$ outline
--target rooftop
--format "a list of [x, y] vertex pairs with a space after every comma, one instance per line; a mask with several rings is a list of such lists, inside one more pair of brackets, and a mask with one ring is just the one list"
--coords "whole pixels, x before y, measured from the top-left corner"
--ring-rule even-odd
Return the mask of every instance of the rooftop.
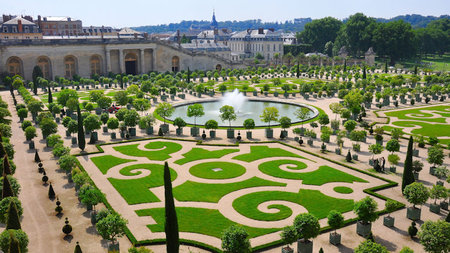
[[14, 18], [2, 24], [15, 25], [17, 25], [19, 20], [20, 20], [23, 25], [36, 25], [36, 24], [25, 19], [21, 17], [18, 17]]

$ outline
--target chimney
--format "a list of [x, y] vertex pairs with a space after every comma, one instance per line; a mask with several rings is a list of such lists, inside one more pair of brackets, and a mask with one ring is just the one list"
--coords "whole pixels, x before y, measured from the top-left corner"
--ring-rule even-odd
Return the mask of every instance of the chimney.
[[18, 32], [21, 33], [23, 32], [23, 29], [22, 20], [19, 19], [18, 22]]
[[70, 23], [71, 19], [70, 16], [69, 18], [68, 16], [67, 21], [69, 21]]
[[258, 28], [258, 34], [264, 34], [264, 28]]
[[101, 39], [105, 38], [104, 37], [104, 26], [102, 26], [101, 31]]
[[38, 20], [37, 24], [38, 26], [41, 30], [42, 32], [42, 27], [43, 29], [42, 24], [42, 20], [40, 15], [38, 15]]
[[47, 21], [47, 17], [44, 17], [43, 20], [46, 21]]

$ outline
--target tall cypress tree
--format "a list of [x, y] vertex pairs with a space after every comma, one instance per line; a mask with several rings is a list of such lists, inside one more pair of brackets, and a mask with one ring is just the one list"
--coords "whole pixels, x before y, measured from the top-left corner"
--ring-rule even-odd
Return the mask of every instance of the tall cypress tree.
[[14, 193], [12, 189], [11, 185], [8, 178], [4, 173], [3, 175], [3, 184], [2, 195], [2, 199], [6, 198], [7, 197], [14, 197]]
[[6, 154], [3, 159], [3, 174], [6, 175], [4, 174], [8, 175], [12, 175], [11, 166], [9, 162], [8, 156]]
[[85, 136], [84, 132], [83, 121], [80, 108], [78, 104], [77, 109], [78, 127], [78, 145], [81, 150], [84, 151], [85, 147]]
[[165, 162], [164, 169], [164, 178], [165, 200], [165, 225], [166, 241], [167, 253], [179, 253], [179, 235], [177, 217], [173, 197], [170, 170], [167, 162]]
[[346, 72], [347, 64], [347, 59], [345, 59], [344, 62], [343, 72]]
[[366, 79], [366, 67], [364, 64], [363, 69], [363, 79]]
[[18, 212], [17, 208], [14, 202], [15, 201], [10, 201], [10, 202], [7, 215], [6, 229], [13, 229], [17, 230], [22, 228], [21, 227]]
[[187, 77], [187, 83], [190, 83], [190, 79], [191, 73], [190, 69], [188, 66]]
[[297, 78], [301, 77], [300, 76], [300, 71], [299, 67], [300, 63], [298, 62], [297, 61], [296, 75]]
[[48, 97], [48, 101], [49, 105], [51, 103], [53, 103], [52, 92], [51, 91], [51, 87], [47, 87], [49, 88]]
[[413, 160], [412, 155], [413, 157], [413, 138], [414, 137], [410, 136], [406, 157], [404, 165], [404, 168], [402, 180], [402, 194], [404, 189], [404, 188], [415, 181], [413, 173], [412, 164]]
[[10, 233], [10, 243], [8, 251], [8, 253], [19, 253], [21, 252], [20, 247], [19, 241], [17, 240], [13, 234], [14, 233]]
[[388, 71], [388, 64], [386, 60], [385, 65], [384, 72], [387, 73]]

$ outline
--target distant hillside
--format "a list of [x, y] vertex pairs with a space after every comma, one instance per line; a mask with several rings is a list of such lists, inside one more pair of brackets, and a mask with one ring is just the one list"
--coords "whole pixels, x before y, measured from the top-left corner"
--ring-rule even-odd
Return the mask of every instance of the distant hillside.
[[[218, 22], [220, 28], [228, 28], [234, 31], [240, 31], [253, 28], [254, 29], [262, 27], [267, 28], [273, 28], [277, 30], [281, 29], [285, 31], [297, 32], [301, 32], [306, 24], [313, 20], [310, 18], [299, 18], [292, 21], [278, 22], [263, 22], [259, 19], [255, 20], [235, 21], [228, 21]], [[210, 21], [182, 21], [179, 23], [175, 23], [159, 25], [147, 26], [133, 27], [136, 31], [146, 32], [150, 34], [155, 33], [161, 33], [174, 32], [178, 30], [182, 31], [186, 31], [190, 28], [208, 28], [210, 24]], [[402, 15], [390, 19], [376, 18], [377, 22], [388, 22], [398, 20], [403, 20], [411, 24], [415, 28], [425, 27], [431, 21], [443, 18], [449, 18], [449, 15], [443, 15], [439, 17], [431, 16], [425, 16], [414, 14], [410, 15]]]

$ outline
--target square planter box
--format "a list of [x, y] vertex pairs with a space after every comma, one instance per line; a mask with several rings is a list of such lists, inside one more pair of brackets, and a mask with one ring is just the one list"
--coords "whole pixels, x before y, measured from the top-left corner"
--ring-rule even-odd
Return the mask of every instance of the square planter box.
[[192, 127], [191, 129], [190, 127], [190, 132], [191, 136], [195, 137], [199, 135], [199, 128], [197, 127]]
[[407, 218], [414, 221], [419, 220], [420, 220], [421, 214], [421, 209], [417, 208], [409, 207], [407, 209]]
[[341, 149], [340, 148], [336, 148], [335, 151], [335, 152], [337, 155], [341, 155]]
[[136, 136], [136, 128], [129, 128], [130, 137], [131, 136], [133, 137]]
[[168, 132], [169, 130], [169, 125], [167, 124], [161, 124], [160, 126], [164, 134]]
[[247, 131], [246, 134], [246, 138], [248, 139], [252, 139], [252, 132], [251, 131]]
[[108, 131], [108, 130], [107, 126], [103, 126], [102, 131], [103, 129], [103, 133], [107, 133]]
[[283, 247], [282, 249], [282, 253], [294, 253], [294, 249], [293, 249], [289, 247]]
[[114, 132], [112, 133], [111, 134], [111, 139], [116, 139], [116, 133]]
[[391, 171], [389, 172], [396, 173], [396, 167], [395, 166], [391, 166], [389, 170]]
[[413, 149], [413, 156], [418, 157], [419, 155], [419, 150], [415, 149]]
[[77, 137], [72, 137], [71, 140], [71, 144], [73, 145], [77, 144]]
[[445, 201], [441, 201], [443, 202], [440, 202], [440, 207], [445, 210], [448, 210], [449, 203]]
[[258, 96], [257, 91], [253, 91], [253, 96], [257, 96], [257, 94]]
[[429, 174], [434, 175], [435, 171], [435, 167], [430, 167], [429, 172]]
[[71, 133], [70, 132], [66, 130], [65, 135], [67, 136], [65, 137], [70, 137], [71, 135]]
[[235, 138], [235, 133], [234, 129], [227, 129], [227, 138], [231, 139]]
[[209, 132], [210, 138], [216, 138], [216, 131], [215, 130], [212, 130]]
[[287, 97], [288, 99], [289, 95], [288, 93], [284, 93], [283, 95], [286, 99]]
[[120, 249], [119, 242], [114, 243], [116, 244], [110, 244], [108, 247], [108, 253], [119, 253], [120, 251]]
[[29, 149], [35, 149], [35, 145], [34, 141], [30, 141], [29, 144]]
[[383, 225], [387, 227], [394, 227], [395, 218], [394, 217], [386, 216], [385, 216], [383, 220]]
[[413, 175], [416, 182], [419, 178], [419, 173], [415, 172], [413, 172]]
[[146, 134], [149, 135], [153, 135], [154, 131], [153, 127], [148, 127], [150, 128], [146, 128]]
[[274, 92], [274, 97], [278, 97], [278, 92]]
[[273, 129], [271, 129], [267, 128], [266, 130], [265, 128], [266, 138], [273, 138]]
[[183, 134], [183, 129], [181, 128], [177, 128], [176, 131], [176, 135], [179, 136]]
[[281, 134], [283, 137], [283, 138], [287, 138], [288, 136], [288, 131], [287, 130], [283, 130], [282, 129]]
[[430, 204], [430, 208], [429, 208], [431, 212], [438, 214], [440, 213], [440, 205], [438, 204]]
[[358, 161], [358, 155], [357, 154], [353, 154], [352, 157], [352, 159]]
[[341, 244], [341, 234], [336, 233], [332, 232], [331, 234], [330, 232], [329, 238], [329, 242], [334, 245], [336, 246], [337, 245]]
[[360, 221], [358, 221], [357, 224], [357, 234], [365, 238], [370, 234], [372, 225], [371, 223], [365, 224], [364, 224]]
[[299, 239], [297, 243], [297, 252], [300, 253], [312, 253], [313, 247], [313, 242], [311, 241], [303, 241], [303, 239]]
[[307, 144], [311, 146], [313, 145], [313, 140], [307, 140]]

